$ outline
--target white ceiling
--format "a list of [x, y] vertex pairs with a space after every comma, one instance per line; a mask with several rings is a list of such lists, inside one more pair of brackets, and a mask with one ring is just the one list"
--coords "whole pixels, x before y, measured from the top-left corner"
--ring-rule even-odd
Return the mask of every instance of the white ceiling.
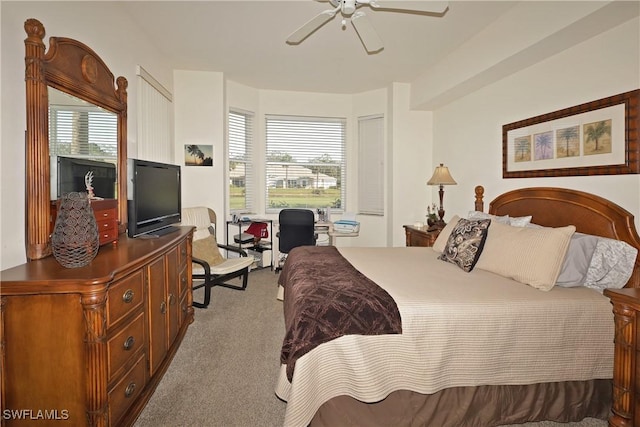
[[263, 1], [128, 1], [120, 3], [131, 18], [157, 45], [173, 69], [179, 69], [223, 72], [228, 79], [253, 87], [263, 89], [340, 93], [356, 93], [384, 87], [393, 82], [411, 82], [432, 65], [495, 20], [516, 3], [508, 1], [450, 1], [448, 11], [443, 17], [386, 11], [375, 11], [366, 6], [362, 8], [384, 42], [385, 48], [377, 54], [367, 54], [354, 29], [349, 23], [342, 29], [339, 15], [298, 45], [286, 44], [287, 36], [320, 12], [332, 8], [329, 3], [311, 0]]

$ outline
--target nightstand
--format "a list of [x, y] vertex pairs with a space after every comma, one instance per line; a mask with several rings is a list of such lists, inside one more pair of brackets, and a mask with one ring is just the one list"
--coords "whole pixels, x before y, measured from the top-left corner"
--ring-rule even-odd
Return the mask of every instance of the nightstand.
[[432, 247], [441, 230], [428, 231], [428, 227], [418, 227], [411, 225], [404, 225], [406, 236], [406, 246], [417, 246], [428, 247]]
[[609, 426], [613, 427], [634, 426], [640, 426], [640, 382], [640, 359], [639, 355], [640, 349], [640, 288], [625, 288], [620, 290], [606, 289], [603, 294], [610, 298], [613, 305], [615, 324], [614, 349], [613, 392], [612, 416], [609, 421]]

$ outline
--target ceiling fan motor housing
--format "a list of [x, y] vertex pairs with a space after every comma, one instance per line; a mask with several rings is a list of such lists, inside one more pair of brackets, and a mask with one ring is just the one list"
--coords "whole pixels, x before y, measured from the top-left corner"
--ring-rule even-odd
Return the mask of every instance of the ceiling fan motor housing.
[[354, 13], [356, 9], [356, 0], [342, 0], [342, 13], [346, 15], [350, 15]]

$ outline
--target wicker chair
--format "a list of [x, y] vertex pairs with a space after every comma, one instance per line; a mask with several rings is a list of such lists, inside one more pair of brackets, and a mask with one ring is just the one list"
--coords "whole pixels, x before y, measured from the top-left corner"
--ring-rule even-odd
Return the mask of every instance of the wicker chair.
[[[193, 290], [204, 288], [204, 298], [203, 303], [193, 301], [193, 307], [204, 308], [208, 307], [211, 297], [211, 287], [218, 286], [239, 290], [245, 290], [248, 282], [248, 275], [254, 259], [243, 250], [236, 246], [218, 244], [216, 238], [216, 215], [214, 211], [206, 207], [191, 207], [182, 209], [182, 225], [196, 226], [193, 242], [192, 263]], [[221, 249], [239, 254], [239, 257], [226, 258], [221, 254]], [[242, 277], [242, 285], [237, 285], [226, 283], [229, 279]]]

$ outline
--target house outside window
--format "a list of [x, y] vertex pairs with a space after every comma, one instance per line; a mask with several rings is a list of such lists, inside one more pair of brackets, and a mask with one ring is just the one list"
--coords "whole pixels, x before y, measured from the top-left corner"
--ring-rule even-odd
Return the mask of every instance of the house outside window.
[[333, 118], [267, 115], [266, 120], [266, 198], [267, 212], [276, 212], [283, 208], [300, 208], [315, 209], [328, 207], [337, 211], [343, 211], [345, 204], [345, 182], [346, 170], [345, 147], [345, 136], [346, 118]]

